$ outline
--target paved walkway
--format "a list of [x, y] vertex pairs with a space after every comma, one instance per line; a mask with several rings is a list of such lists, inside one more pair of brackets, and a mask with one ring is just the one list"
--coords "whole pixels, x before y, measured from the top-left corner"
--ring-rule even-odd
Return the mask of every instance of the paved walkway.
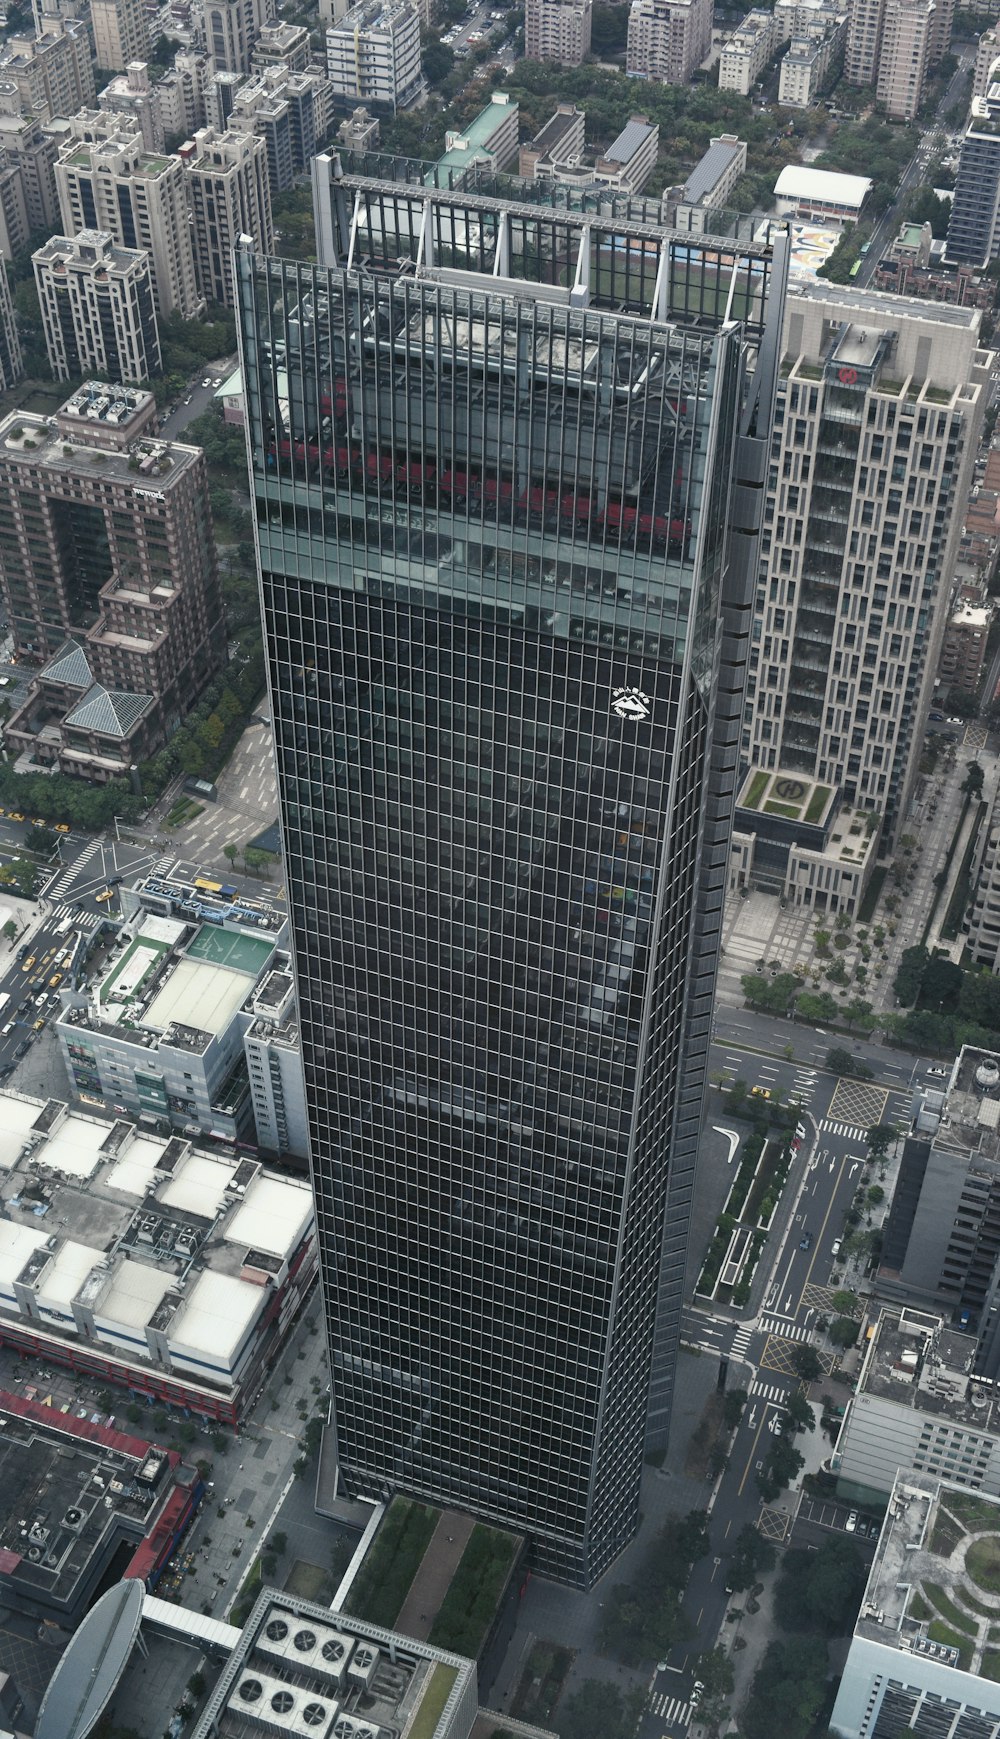
[[436, 1615], [476, 1524], [473, 1516], [446, 1510], [441, 1516], [403, 1606], [396, 1619], [395, 1628], [417, 1640], [424, 1641], [428, 1639]]

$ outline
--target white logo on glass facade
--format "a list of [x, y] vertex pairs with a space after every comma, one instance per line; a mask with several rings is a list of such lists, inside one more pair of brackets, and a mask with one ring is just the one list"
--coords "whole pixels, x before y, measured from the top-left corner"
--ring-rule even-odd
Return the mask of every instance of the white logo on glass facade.
[[619, 718], [639, 721], [650, 718], [652, 703], [650, 697], [636, 687], [623, 687], [615, 690], [612, 702], [612, 710]]

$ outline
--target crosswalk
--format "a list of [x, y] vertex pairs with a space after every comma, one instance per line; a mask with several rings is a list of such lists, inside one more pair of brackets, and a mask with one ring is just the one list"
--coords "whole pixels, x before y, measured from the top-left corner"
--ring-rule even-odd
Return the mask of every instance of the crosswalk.
[[820, 1121], [819, 1127], [821, 1131], [864, 1142], [867, 1138], [867, 1130], [858, 1126], [826, 1119]]
[[52, 913], [53, 918], [61, 919], [67, 917], [71, 919], [77, 929], [84, 930], [94, 929], [100, 920], [96, 914], [87, 911], [72, 903], [63, 902], [53, 906]]
[[691, 1720], [692, 1710], [691, 1704], [685, 1700], [669, 1696], [665, 1693], [655, 1693], [650, 1700], [650, 1706], [653, 1713], [667, 1723], [676, 1726], [688, 1726]]
[[759, 1325], [762, 1332], [772, 1334], [783, 1339], [803, 1341], [808, 1339], [810, 1331], [807, 1327], [789, 1322], [783, 1319], [762, 1317]]
[[57, 899], [69, 892], [81, 878], [81, 874], [94, 856], [102, 849], [103, 841], [95, 838], [83, 851], [68, 868], [47, 890], [48, 898]]
[[749, 1391], [751, 1398], [787, 1404], [789, 1393], [788, 1388], [780, 1385], [764, 1383], [756, 1379], [751, 1385]]
[[737, 1358], [744, 1357], [748, 1349], [755, 1330], [753, 1325], [745, 1325], [737, 1331], [733, 1338], [731, 1351], [733, 1356]]

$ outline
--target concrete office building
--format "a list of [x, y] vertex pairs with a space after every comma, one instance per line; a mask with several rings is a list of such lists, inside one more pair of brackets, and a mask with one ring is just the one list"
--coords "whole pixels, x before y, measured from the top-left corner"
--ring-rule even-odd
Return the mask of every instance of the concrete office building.
[[243, 1040], [252, 1100], [258, 1150], [264, 1154], [305, 1160], [308, 1155], [308, 1128], [300, 1038], [291, 965], [288, 956], [276, 955], [269, 970], [262, 976], [243, 1009], [250, 1018]]
[[40, 674], [7, 727], [14, 743], [41, 764], [92, 777], [128, 771], [128, 731], [122, 732], [122, 718], [145, 717], [145, 742], [174, 730], [225, 658], [225, 637], [204, 456], [199, 448], [156, 438], [153, 395], [87, 382], [51, 420], [29, 413], [11, 413], [0, 424], [0, 587], [16, 647], [51, 660], [71, 634], [86, 645], [73, 700], [93, 712], [90, 693], [119, 697], [115, 752], [94, 753], [80, 719], [53, 717]]
[[160, 317], [176, 312], [186, 319], [193, 318], [205, 308], [197, 289], [182, 165], [178, 158], [149, 154], [133, 119], [86, 110], [72, 119], [70, 135], [54, 164], [63, 234], [74, 237], [82, 230], [104, 230], [121, 246], [144, 249], [150, 257], [154, 303]]
[[686, 84], [710, 51], [713, 13], [712, 0], [632, 0], [629, 14], [626, 67], [628, 74], [667, 84]]
[[552, 61], [564, 66], [579, 66], [590, 51], [592, 12], [592, 0], [526, 0], [525, 15], [525, 55], [528, 60]]
[[118, 383], [138, 385], [161, 371], [161, 354], [151, 286], [149, 256], [142, 250], [117, 247], [107, 232], [81, 230], [75, 238], [55, 236], [31, 256], [50, 367], [57, 380], [103, 375]]
[[909, 1306], [884, 1308], [870, 1332], [854, 1394], [850, 1397], [831, 1461], [841, 1499], [880, 1506], [886, 1504], [899, 1472], [944, 1477], [993, 1497], [1000, 1495], [1000, 1401], [990, 1385], [975, 1380], [976, 1337], [947, 1327], [941, 1317]]
[[[257, 1161], [214, 1152], [184, 1139], [139, 1128], [134, 1120], [100, 1118], [63, 1104], [4, 1091], [0, 1095], [0, 1188], [5, 1208], [0, 1223], [0, 1335], [4, 1343], [46, 1363], [53, 1362], [212, 1419], [235, 1423], [256, 1397], [316, 1275], [316, 1249], [312, 1196], [307, 1182], [267, 1171]], [[40, 1220], [34, 1209], [43, 1203], [52, 1220]]]
[[882, 19], [882, 37], [876, 82], [876, 100], [890, 119], [908, 122], [914, 119], [922, 101], [925, 77], [932, 60], [932, 48], [937, 0], [885, 0]]
[[208, 128], [199, 130], [178, 152], [184, 165], [198, 293], [205, 301], [230, 307], [234, 305], [232, 254], [241, 236], [250, 236], [261, 249], [269, 251], [274, 242], [266, 143], [259, 135], [230, 131], [220, 135]]
[[[340, 1477], [350, 1491], [402, 1489], [462, 1506], [532, 1537], [538, 1565], [569, 1582], [592, 1583], [634, 1533], [644, 1448], [666, 1438], [720, 927], [756, 529], [749, 515], [765, 474], [767, 442], [740, 438], [750, 393], [768, 430], [787, 238], [757, 250], [712, 240], [710, 308], [698, 240], [609, 217], [597, 259], [590, 214], [540, 202], [537, 181], [523, 203], [340, 176], [321, 155], [314, 180], [322, 290], [305, 317], [294, 267], [240, 253], [238, 274], [268, 646], [314, 1178], [324, 1226], [336, 1191], [338, 1231], [323, 1242]], [[365, 548], [365, 591], [358, 590], [361, 529], [395, 512], [421, 535]], [[737, 322], [719, 320], [716, 288], [750, 276], [762, 298]], [[520, 268], [550, 281], [552, 246], [574, 291], [536, 299], [533, 278], [508, 278], [507, 245]], [[433, 267], [427, 253], [448, 213], [449, 235], [495, 237]], [[400, 730], [410, 741], [385, 790], [361, 798]], [[282, 528], [311, 502], [309, 574]], [[400, 1219], [386, 1209], [431, 1179], [427, 1214]], [[480, 867], [459, 911], [452, 875], [470, 852]], [[702, 317], [683, 330], [669, 321], [668, 286]], [[361, 799], [371, 856], [351, 844], [352, 811]], [[347, 885], [367, 891], [349, 931], [341, 924]], [[457, 404], [492, 406], [490, 415], [451, 416]], [[425, 780], [438, 790], [432, 813], [417, 801]], [[409, 588], [432, 560], [433, 590]], [[354, 733], [348, 758], [333, 752], [343, 729]], [[510, 780], [531, 782], [530, 815]], [[519, 362], [506, 368], [514, 321]], [[362, 698], [379, 681], [379, 710]]]
[[677, 206], [674, 220], [679, 227], [700, 232], [711, 225], [710, 213], [726, 209], [735, 187], [746, 168], [747, 144], [733, 135], [725, 134], [711, 140], [710, 146], [688, 178]]
[[[992, 1379], [1000, 1373], [998, 1274], [1000, 1267], [1000, 1058], [968, 1044], [962, 1049], [946, 1086], [923, 1093], [903, 1148], [899, 1180], [885, 1229], [879, 1283], [884, 1294], [947, 1309], [955, 1321], [981, 1338], [976, 1367]], [[980, 963], [994, 965], [997, 942], [997, 906], [987, 883], [971, 924]], [[985, 831], [983, 851], [990, 852], [991, 830]]]
[[90, 17], [94, 37], [96, 66], [111, 72], [124, 72], [131, 62], [148, 61], [151, 43], [146, 9], [141, 0], [90, 0]]
[[394, 112], [411, 104], [424, 88], [420, 51], [420, 16], [407, 0], [362, 0], [326, 31], [327, 72], [335, 99]]
[[746, 776], [738, 801], [734, 883], [749, 878], [791, 900], [827, 911], [856, 911], [871, 872], [879, 838], [889, 850], [909, 807], [944, 627], [992, 358], [979, 349], [980, 316], [973, 310], [934, 307], [898, 297], [818, 284], [799, 287], [788, 298], [743, 742]]
[[42, 34], [35, 38], [11, 37], [0, 54], [0, 81], [12, 81], [19, 94], [23, 113], [33, 115], [39, 123], [73, 115], [81, 108], [93, 106], [95, 89], [87, 26], [81, 21], [47, 21]]
[[[980, 1566], [1000, 1551], [1000, 1505], [983, 1497], [971, 1499], [960, 1483], [901, 1472], [892, 1487], [887, 1511], [830, 1719], [830, 1729], [846, 1739], [896, 1739], [901, 1733], [919, 1738], [989, 1739], [1000, 1721], [1000, 1686], [992, 1676], [989, 1614], [995, 1595]], [[950, 1627], [955, 1613], [961, 1618], [961, 1633]], [[976, 1539], [980, 1563], [969, 1549]]]
[[244, 1023], [239, 1013], [274, 952], [274, 939], [248, 933], [236, 917], [219, 927], [144, 911], [121, 932], [101, 981], [64, 995], [64, 1007], [54, 1024], [70, 1079], [82, 1101], [122, 1115], [153, 1117], [184, 1133], [231, 1141], [253, 1139], [252, 1109], [243, 1046]]
[[749, 95], [777, 45], [773, 15], [769, 10], [755, 8], [744, 17], [736, 31], [722, 45], [718, 69], [718, 84], [720, 89], [733, 91], [745, 96]]

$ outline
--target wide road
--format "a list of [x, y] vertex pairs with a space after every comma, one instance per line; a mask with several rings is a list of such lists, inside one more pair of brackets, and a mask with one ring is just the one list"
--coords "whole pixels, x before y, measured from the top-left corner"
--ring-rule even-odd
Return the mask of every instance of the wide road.
[[[697, 1655], [715, 1645], [731, 1598], [726, 1594], [727, 1563], [740, 1530], [749, 1522], [781, 1544], [792, 1526], [786, 1512], [763, 1507], [755, 1481], [791, 1392], [800, 1383], [793, 1362], [797, 1349], [811, 1338], [818, 1315], [830, 1314], [835, 1241], [842, 1236], [866, 1154], [865, 1130], [877, 1121], [902, 1122], [907, 1118], [912, 1086], [940, 1084], [940, 1066], [886, 1051], [883, 1047], [745, 1011], [717, 1009], [711, 1063], [713, 1076], [736, 1079], [802, 1102], [807, 1135], [802, 1148], [804, 1163], [794, 1167], [780, 1208], [781, 1234], [768, 1244], [765, 1285], [751, 1314], [743, 1316], [714, 1307], [684, 1309], [681, 1336], [705, 1354], [728, 1359], [727, 1388], [746, 1388], [749, 1397], [711, 1513], [709, 1553], [694, 1568], [683, 1606], [693, 1631], [690, 1640], [673, 1650], [655, 1677], [640, 1739], [682, 1739], [694, 1713], [690, 1701]], [[863, 1083], [842, 1080], [822, 1067], [831, 1045], [845, 1046], [869, 1063], [877, 1079]], [[845, 1527], [849, 1508], [832, 1501], [816, 1508], [808, 1531], [815, 1542], [826, 1530]], [[829, 1373], [835, 1364], [828, 1348], [817, 1349]]]

